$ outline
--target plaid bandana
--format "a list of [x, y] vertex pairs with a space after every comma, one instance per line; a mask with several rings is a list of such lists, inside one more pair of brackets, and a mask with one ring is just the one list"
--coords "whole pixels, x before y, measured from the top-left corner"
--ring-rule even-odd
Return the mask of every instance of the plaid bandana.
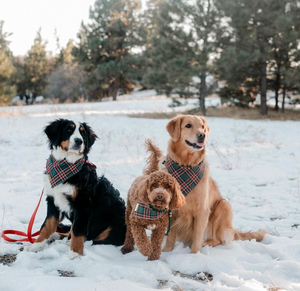
[[143, 203], [141, 200], [138, 200], [137, 204], [133, 213], [133, 216], [138, 218], [152, 220], [156, 220], [162, 217], [165, 213], [165, 212], [168, 208], [165, 209], [160, 211], [157, 211], [153, 209], [152, 205]]
[[48, 174], [52, 189], [53, 188], [62, 183], [63, 183], [69, 178], [80, 172], [80, 171], [85, 163], [85, 158], [83, 158], [78, 160], [74, 163], [70, 163], [66, 161], [66, 159], [60, 160], [62, 161], [58, 161], [52, 156], [54, 155], [50, 155], [49, 159], [47, 160], [46, 167], [46, 173]]
[[166, 161], [162, 162], [164, 163], [169, 173], [177, 180], [180, 185], [182, 193], [186, 196], [187, 196], [192, 189], [197, 186], [197, 185], [201, 180], [204, 174], [205, 168], [205, 164], [203, 160], [199, 165], [198, 165], [194, 167], [188, 166], [181, 166], [173, 161], [171, 158], [167, 157]]

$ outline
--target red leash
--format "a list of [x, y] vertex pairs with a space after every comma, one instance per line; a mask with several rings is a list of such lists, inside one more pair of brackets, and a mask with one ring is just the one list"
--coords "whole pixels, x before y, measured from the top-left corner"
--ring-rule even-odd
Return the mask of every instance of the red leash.
[[[6, 241], [11, 242], [30, 241], [28, 242], [34, 243], [35, 240], [37, 240], [32, 237], [37, 236], [40, 234], [40, 231], [38, 231], [32, 234], [32, 229], [36, 214], [40, 205], [41, 200], [44, 192], [44, 190], [43, 189], [38, 203], [32, 215], [28, 226], [27, 233], [27, 235], [25, 232], [14, 230], [4, 230], [1, 235]], [[22, 239], [13, 239], [8, 237], [7, 234], [11, 234], [16, 235], [23, 236], [26, 238]]]

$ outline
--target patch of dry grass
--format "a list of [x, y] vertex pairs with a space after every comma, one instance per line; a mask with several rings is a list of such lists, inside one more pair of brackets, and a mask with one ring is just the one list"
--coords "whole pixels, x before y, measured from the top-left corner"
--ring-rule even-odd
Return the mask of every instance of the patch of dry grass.
[[[268, 115], [261, 115], [258, 108], [241, 108], [233, 106], [229, 107], [225, 107], [215, 108], [211, 107], [207, 108], [207, 112], [206, 116], [211, 117], [221, 117], [238, 119], [257, 120], [291, 120], [300, 121], [300, 110], [294, 110], [286, 109], [284, 113], [280, 112], [282, 111], [276, 112], [273, 108], [268, 108]], [[180, 113], [176, 112], [164, 113], [159, 112], [157, 113], [129, 114], [130, 117], [138, 118], [161, 119], [170, 119], [178, 115]], [[199, 108], [191, 110], [181, 112], [182, 114], [186, 114], [201, 115]]]

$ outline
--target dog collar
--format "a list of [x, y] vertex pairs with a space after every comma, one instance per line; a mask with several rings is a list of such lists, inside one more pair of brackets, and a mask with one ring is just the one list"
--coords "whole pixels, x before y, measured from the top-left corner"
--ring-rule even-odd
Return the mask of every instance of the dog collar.
[[52, 188], [53, 188], [58, 185], [65, 182], [68, 179], [73, 176], [80, 172], [83, 166], [86, 162], [85, 158], [82, 158], [78, 160], [74, 163], [70, 163], [65, 159], [59, 161], [55, 159], [53, 155], [51, 154], [46, 163], [46, 175], [47, 173], [50, 181], [51, 187]]
[[203, 177], [205, 169], [205, 165], [204, 160], [200, 162], [201, 163], [193, 167], [189, 166], [184, 166], [180, 165], [175, 162], [168, 156], [167, 155], [167, 159], [162, 163], [167, 167], [168, 173], [172, 175], [177, 181], [179, 184], [181, 188], [182, 193], [186, 196], [190, 193], [192, 189], [196, 187]]

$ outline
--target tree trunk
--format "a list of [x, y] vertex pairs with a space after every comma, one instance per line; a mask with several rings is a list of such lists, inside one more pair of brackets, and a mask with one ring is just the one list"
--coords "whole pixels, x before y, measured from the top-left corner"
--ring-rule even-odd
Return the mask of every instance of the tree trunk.
[[267, 113], [267, 104], [266, 95], [267, 87], [267, 83], [266, 66], [267, 68], [266, 62], [263, 62], [261, 68], [261, 102], [260, 113], [264, 115], [268, 114]]
[[205, 100], [206, 94], [206, 73], [204, 72], [200, 74], [201, 83], [200, 88], [200, 98], [199, 96], [200, 109], [202, 113], [203, 116], [206, 116]]
[[275, 88], [275, 110], [278, 111], [279, 109], [278, 102], [278, 98], [280, 86], [280, 74], [279, 69], [276, 73]]
[[285, 98], [286, 90], [286, 88], [284, 84], [283, 90], [283, 94], [282, 107], [282, 113], [284, 113]]
[[117, 79], [116, 79], [113, 85], [113, 91], [112, 93], [113, 101], [117, 101], [119, 93], [119, 89]]

